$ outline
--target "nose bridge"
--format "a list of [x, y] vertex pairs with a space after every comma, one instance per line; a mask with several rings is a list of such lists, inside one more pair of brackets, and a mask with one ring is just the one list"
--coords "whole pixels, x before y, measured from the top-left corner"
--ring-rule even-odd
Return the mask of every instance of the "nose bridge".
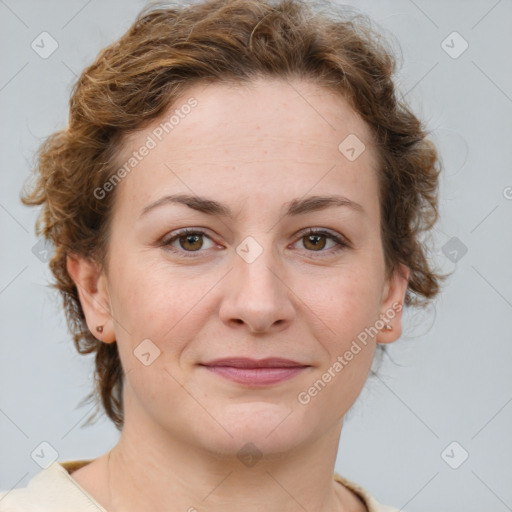
[[[253, 293], [260, 292], [266, 294], [274, 295], [279, 294], [282, 284], [279, 279], [277, 270], [280, 266], [273, 247], [271, 234], [260, 234], [246, 237], [236, 248], [236, 253], [235, 264], [237, 277], [246, 289], [250, 288]], [[266, 298], [270, 300], [270, 296]]]
[[236, 247], [233, 262], [234, 267], [230, 275], [227, 297], [221, 310], [225, 320], [246, 323], [251, 330], [263, 331], [278, 323], [283, 325], [283, 320], [289, 320], [293, 312], [293, 308], [282, 275], [280, 262], [272, 244], [272, 236], [268, 234], [248, 236]]

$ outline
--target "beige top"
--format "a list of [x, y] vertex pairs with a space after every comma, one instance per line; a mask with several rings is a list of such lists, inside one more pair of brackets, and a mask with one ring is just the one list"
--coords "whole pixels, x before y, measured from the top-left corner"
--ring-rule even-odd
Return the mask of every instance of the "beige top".
[[[108, 512], [70, 476], [70, 473], [93, 461], [91, 460], [73, 460], [75, 461], [54, 462], [47, 468], [41, 471], [30, 480], [27, 487], [13, 489], [9, 491], [0, 492], [0, 512]], [[379, 504], [366, 490], [334, 472], [334, 479], [354, 492], [363, 500], [369, 512], [400, 512], [397, 508], [390, 507]]]

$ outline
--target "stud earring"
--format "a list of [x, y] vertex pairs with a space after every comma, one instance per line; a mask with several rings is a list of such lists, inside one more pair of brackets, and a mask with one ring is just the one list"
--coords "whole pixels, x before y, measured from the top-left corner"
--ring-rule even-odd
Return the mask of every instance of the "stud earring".
[[386, 325], [383, 327], [387, 330], [392, 330], [392, 326], [390, 325]]
[[100, 325], [96, 327], [96, 330], [100, 333], [104, 332], [103, 331], [103, 326]]

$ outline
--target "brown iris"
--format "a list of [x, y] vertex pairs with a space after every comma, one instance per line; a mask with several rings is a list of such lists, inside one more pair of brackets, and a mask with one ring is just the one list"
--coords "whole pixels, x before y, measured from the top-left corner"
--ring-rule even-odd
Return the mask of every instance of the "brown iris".
[[[187, 234], [179, 238], [181, 247], [186, 250], [195, 251], [201, 248], [203, 244], [202, 235], [200, 234]], [[185, 240], [185, 246], [182, 242], [182, 240]]]
[[323, 249], [325, 246], [325, 235], [317, 234], [313, 234], [303, 237], [304, 240], [305, 238], [306, 243], [304, 244], [307, 249], [307, 242], [311, 242], [314, 249]]

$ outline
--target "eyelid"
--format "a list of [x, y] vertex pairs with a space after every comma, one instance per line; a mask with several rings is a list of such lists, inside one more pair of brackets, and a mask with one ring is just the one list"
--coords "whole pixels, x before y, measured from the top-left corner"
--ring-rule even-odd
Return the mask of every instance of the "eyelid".
[[314, 235], [315, 234], [322, 234], [332, 238], [340, 243], [351, 247], [353, 243], [343, 235], [337, 232], [329, 230], [329, 229], [321, 227], [309, 227], [303, 230], [298, 233], [298, 237], [301, 238], [310, 234]]
[[[217, 244], [208, 234], [205, 230], [205, 228], [193, 228], [187, 227], [173, 231], [171, 236], [165, 236], [159, 241], [158, 245], [165, 247], [171, 247], [171, 250], [174, 249], [170, 244], [182, 237], [189, 235], [200, 235], [209, 239], [212, 243]], [[192, 253], [197, 252], [197, 253], [205, 251], [193, 251], [175, 250], [178, 252], [185, 252]]]
[[[333, 241], [336, 245], [328, 250], [312, 251], [304, 250], [312, 255], [319, 252], [320, 258], [322, 254], [330, 255], [345, 249], [352, 248], [351, 242], [344, 236], [336, 232], [333, 232], [326, 228], [318, 227], [308, 227], [298, 232], [295, 241], [292, 245], [294, 245], [306, 236], [315, 235], [325, 236]], [[217, 244], [208, 234], [205, 228], [193, 228], [187, 227], [175, 231], [171, 236], [162, 238], [159, 245], [168, 250], [185, 258], [194, 258], [196, 253], [199, 254], [206, 251], [201, 250], [193, 251], [188, 251], [181, 249], [174, 248], [171, 244], [180, 238], [189, 234], [200, 235], [209, 239], [213, 244]]]

